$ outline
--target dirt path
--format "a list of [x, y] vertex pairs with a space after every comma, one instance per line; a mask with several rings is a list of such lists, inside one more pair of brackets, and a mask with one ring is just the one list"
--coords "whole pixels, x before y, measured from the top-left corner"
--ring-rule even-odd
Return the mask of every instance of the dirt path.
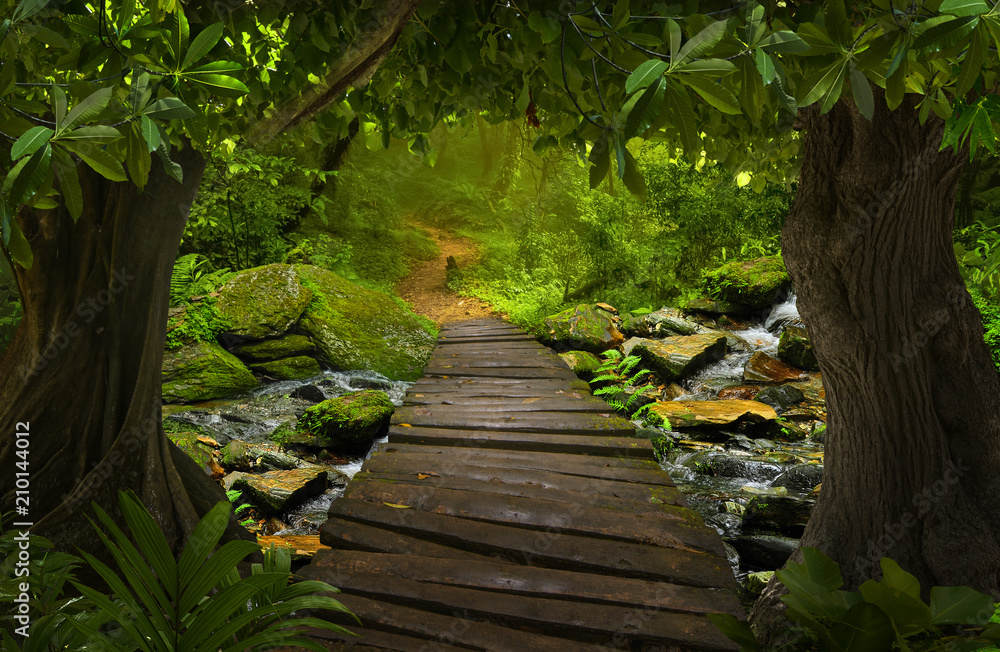
[[440, 251], [438, 258], [420, 264], [409, 276], [398, 283], [396, 289], [398, 295], [410, 303], [416, 313], [426, 316], [439, 324], [495, 316], [499, 316], [485, 303], [475, 298], [459, 296], [446, 286], [446, 265], [448, 256], [454, 256], [460, 268], [466, 267], [478, 259], [478, 252], [473, 242], [467, 238], [457, 236], [445, 230], [418, 224], [413, 224], [428, 233], [436, 242]]

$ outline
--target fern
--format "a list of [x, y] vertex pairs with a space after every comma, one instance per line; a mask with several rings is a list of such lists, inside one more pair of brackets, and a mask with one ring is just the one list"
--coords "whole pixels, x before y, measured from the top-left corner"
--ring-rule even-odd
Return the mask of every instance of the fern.
[[212, 294], [234, 274], [227, 268], [209, 272], [204, 268], [210, 262], [199, 253], [183, 255], [177, 259], [171, 274], [170, 287], [170, 302], [172, 306], [176, 306], [189, 303], [192, 296]]
[[[611, 383], [593, 391], [595, 396], [601, 396], [615, 411], [636, 416], [648, 410], [648, 405], [633, 412], [634, 405], [648, 388], [654, 387], [650, 382], [643, 382], [652, 372], [646, 368], [633, 372], [642, 360], [639, 356], [623, 356], [619, 351], [612, 349], [603, 354], [605, 360], [596, 371], [596, 376], [590, 382], [591, 384], [602, 383]], [[635, 388], [633, 392], [628, 392], [625, 388]]]

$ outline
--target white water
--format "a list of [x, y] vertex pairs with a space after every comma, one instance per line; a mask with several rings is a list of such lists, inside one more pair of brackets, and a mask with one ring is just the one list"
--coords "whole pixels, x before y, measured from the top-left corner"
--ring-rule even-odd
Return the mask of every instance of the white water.
[[797, 307], [797, 297], [795, 293], [791, 293], [787, 299], [783, 302], [773, 306], [771, 311], [764, 323], [764, 328], [770, 330], [777, 323], [781, 320], [795, 319], [799, 319], [799, 313]]

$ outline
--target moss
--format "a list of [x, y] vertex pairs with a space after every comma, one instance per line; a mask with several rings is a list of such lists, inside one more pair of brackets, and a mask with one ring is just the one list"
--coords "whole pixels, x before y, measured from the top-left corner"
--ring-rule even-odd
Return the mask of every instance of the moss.
[[283, 337], [250, 344], [244, 344], [231, 350], [235, 355], [253, 362], [263, 362], [312, 353], [315, 349], [315, 345], [304, 335], [288, 335]]
[[213, 454], [213, 448], [198, 441], [198, 437], [203, 436], [198, 430], [181, 430], [173, 429], [167, 432], [168, 438], [184, 452], [204, 469], [207, 473], [211, 475], [213, 466], [218, 466], [214, 463]]
[[197, 341], [208, 342], [215, 342], [217, 336], [227, 330], [230, 326], [229, 322], [223, 318], [217, 307], [217, 298], [206, 298], [187, 305], [181, 310], [174, 311], [168, 318], [166, 345], [167, 350], [173, 350]]
[[321, 370], [319, 364], [315, 359], [305, 356], [298, 356], [249, 365], [251, 371], [279, 380], [297, 380], [318, 375]]
[[979, 311], [982, 319], [984, 330], [984, 339], [990, 351], [991, 356], [999, 372], [1000, 370], [1000, 304], [990, 301], [974, 288], [970, 288], [969, 292], [976, 307]]
[[297, 435], [296, 430], [287, 423], [282, 423], [268, 436], [269, 440], [276, 443], [284, 445], [295, 443], [301, 439]]
[[311, 299], [312, 293], [301, 284], [295, 265], [273, 264], [241, 271], [220, 288], [219, 311], [230, 324], [228, 331], [236, 336], [258, 339], [282, 335], [294, 325]]
[[366, 390], [333, 399], [329, 399], [307, 409], [299, 419], [296, 428], [298, 434], [307, 433], [312, 436], [312, 445], [321, 447], [342, 448], [359, 448], [367, 445], [387, 431], [391, 416], [395, 408], [387, 394], [379, 391]]
[[704, 289], [712, 296], [724, 301], [747, 305], [751, 307], [762, 308], [770, 306], [779, 292], [790, 284], [790, 278], [779, 255], [747, 261], [734, 261], [703, 274]]
[[175, 350], [167, 351], [164, 357], [162, 369], [162, 397], [167, 402], [193, 402], [234, 395], [257, 386], [257, 381], [240, 360], [213, 342], [193, 342]]

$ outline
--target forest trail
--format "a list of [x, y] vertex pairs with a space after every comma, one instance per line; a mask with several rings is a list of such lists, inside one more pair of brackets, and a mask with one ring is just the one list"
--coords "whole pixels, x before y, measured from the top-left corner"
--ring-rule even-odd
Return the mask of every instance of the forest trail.
[[439, 324], [497, 316], [489, 305], [474, 297], [462, 297], [447, 287], [446, 263], [449, 256], [454, 256], [460, 267], [467, 267], [478, 259], [479, 253], [474, 243], [468, 238], [458, 236], [449, 231], [414, 222], [410, 224], [427, 232], [437, 245], [440, 251], [438, 258], [423, 262], [413, 270], [410, 275], [399, 282], [396, 287], [397, 294], [412, 305], [414, 312], [429, 318]]

